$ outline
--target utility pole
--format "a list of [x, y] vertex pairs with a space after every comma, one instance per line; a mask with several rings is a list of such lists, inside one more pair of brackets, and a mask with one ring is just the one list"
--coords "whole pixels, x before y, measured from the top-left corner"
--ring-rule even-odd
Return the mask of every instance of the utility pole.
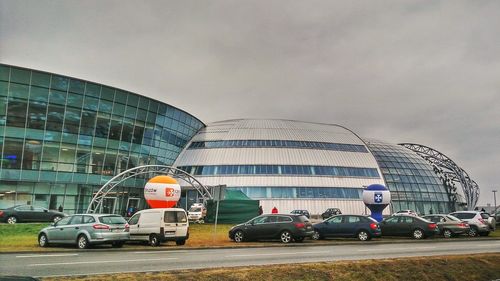
[[494, 195], [494, 209], [493, 213], [494, 211], [493, 215], [495, 218], [497, 209], [496, 197], [496, 194], [497, 190], [492, 190], [492, 191]]

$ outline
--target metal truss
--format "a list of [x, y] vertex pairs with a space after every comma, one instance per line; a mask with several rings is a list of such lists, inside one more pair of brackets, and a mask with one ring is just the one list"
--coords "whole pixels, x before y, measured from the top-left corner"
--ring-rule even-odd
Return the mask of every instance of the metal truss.
[[448, 194], [451, 200], [457, 203], [461, 196], [456, 191], [455, 182], [461, 185], [465, 198], [464, 197], [468, 210], [473, 210], [478, 202], [480, 191], [478, 184], [470, 178], [466, 171], [461, 168], [453, 161], [448, 157], [440, 152], [426, 146], [417, 144], [407, 143], [401, 143], [400, 145], [415, 152], [424, 159], [433, 165], [435, 172], [439, 175], [447, 189]]
[[204, 200], [213, 199], [211, 192], [195, 178], [185, 171], [170, 166], [160, 165], [144, 165], [129, 169], [115, 176], [103, 185], [93, 197], [87, 209], [86, 213], [93, 213], [100, 212], [102, 208], [102, 204], [104, 199], [108, 193], [121, 183], [131, 178], [138, 177], [148, 179], [146, 178], [151, 178], [159, 174], [171, 176], [174, 178], [183, 180], [192, 186], [201, 196]]

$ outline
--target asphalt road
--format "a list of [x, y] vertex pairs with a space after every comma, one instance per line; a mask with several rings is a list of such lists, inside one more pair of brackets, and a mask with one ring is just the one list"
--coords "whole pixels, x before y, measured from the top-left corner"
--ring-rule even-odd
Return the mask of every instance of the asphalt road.
[[0, 254], [0, 272], [4, 275], [19, 275], [40, 277], [116, 273], [159, 271], [256, 265], [299, 263], [344, 260], [353, 260], [406, 257], [460, 254], [500, 252], [500, 240], [489, 240], [479, 241], [470, 241], [415, 243], [413, 242], [407, 243], [376, 244], [371, 242], [349, 245], [282, 247], [248, 248], [191, 250], [154, 250], [134, 251], [113, 251], [97, 250], [68, 252], [64, 253], [22, 254]]

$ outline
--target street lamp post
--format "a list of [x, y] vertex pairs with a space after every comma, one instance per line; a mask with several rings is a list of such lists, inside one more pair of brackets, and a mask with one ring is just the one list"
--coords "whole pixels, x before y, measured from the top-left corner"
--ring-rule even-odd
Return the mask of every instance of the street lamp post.
[[494, 195], [494, 214], [493, 214], [495, 217], [497, 209], [496, 198], [496, 194], [497, 190], [492, 190], [492, 191]]

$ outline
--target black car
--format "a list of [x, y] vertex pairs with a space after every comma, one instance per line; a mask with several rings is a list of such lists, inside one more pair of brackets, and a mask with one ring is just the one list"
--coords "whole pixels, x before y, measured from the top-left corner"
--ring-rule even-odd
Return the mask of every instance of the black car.
[[9, 208], [0, 211], [0, 220], [6, 222], [10, 224], [14, 224], [18, 222], [56, 222], [66, 215], [61, 212], [46, 209], [46, 208], [39, 207], [28, 205], [20, 205]]
[[308, 218], [310, 218], [310, 213], [306, 210], [294, 210], [290, 213], [293, 214], [298, 214], [306, 216]]
[[342, 213], [339, 208], [328, 208], [326, 211], [321, 214], [322, 219], [324, 220], [334, 215], [337, 215], [342, 214]]
[[297, 242], [302, 242], [307, 237], [311, 237], [313, 234], [313, 228], [308, 218], [302, 215], [292, 214], [267, 214], [256, 217], [245, 223], [234, 226], [229, 231], [229, 238], [237, 242], [256, 240], [265, 240], [278, 239], [284, 243], [288, 243], [294, 240]]
[[360, 215], [337, 215], [329, 218], [322, 222], [313, 225], [314, 233], [312, 238], [316, 240], [331, 237], [357, 237], [359, 240], [364, 241], [371, 240], [372, 237], [381, 237], [381, 230], [377, 221], [369, 217]]
[[408, 236], [412, 237], [416, 239], [420, 239], [433, 236], [439, 233], [439, 230], [437, 224], [422, 218], [410, 215], [397, 215], [384, 219], [380, 224], [383, 236]]

